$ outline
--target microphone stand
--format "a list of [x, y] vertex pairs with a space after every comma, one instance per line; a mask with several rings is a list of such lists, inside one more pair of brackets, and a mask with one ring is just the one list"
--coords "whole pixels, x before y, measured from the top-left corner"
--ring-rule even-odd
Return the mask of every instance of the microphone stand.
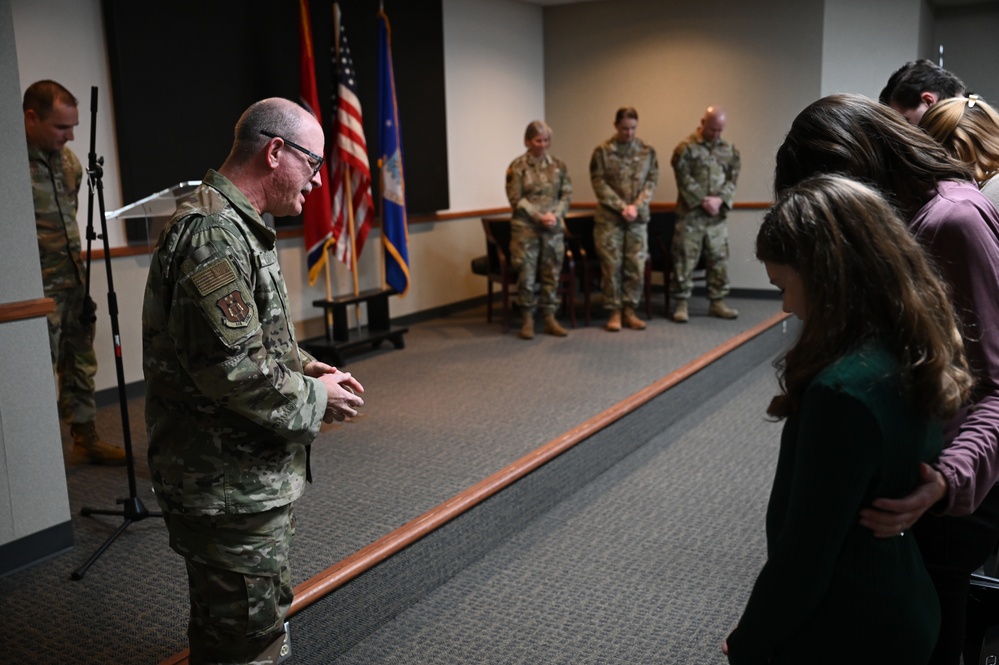
[[[88, 171], [89, 194], [88, 199], [86, 285], [86, 294], [84, 310], [81, 314], [81, 322], [96, 322], [93, 302], [90, 297], [91, 241], [98, 237], [103, 238], [103, 247], [108, 286], [108, 309], [111, 323], [114, 348], [118, 391], [123, 431], [123, 438], [129, 486], [129, 496], [116, 502], [122, 506], [121, 510], [98, 509], [85, 507], [81, 509], [81, 515], [110, 515], [123, 517], [124, 521], [87, 561], [71, 574], [72, 580], [81, 580], [89, 568], [131, 523], [150, 517], [161, 517], [162, 513], [148, 511], [137, 494], [136, 487], [134, 459], [131, 440], [120, 338], [117, 301], [113, 281], [102, 180], [104, 159], [96, 156], [95, 144], [97, 104], [97, 87], [93, 85], [91, 99], [91, 127]], [[93, 230], [94, 196], [96, 190], [98, 200], [102, 234], [97, 236]]]

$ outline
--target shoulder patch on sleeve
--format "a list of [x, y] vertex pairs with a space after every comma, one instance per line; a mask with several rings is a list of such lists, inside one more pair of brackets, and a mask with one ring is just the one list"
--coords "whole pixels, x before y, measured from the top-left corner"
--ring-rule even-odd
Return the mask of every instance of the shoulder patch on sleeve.
[[250, 307], [243, 298], [242, 292], [237, 289], [221, 296], [215, 303], [221, 312], [224, 318], [223, 323], [228, 326], [233, 327], [245, 327], [249, 322], [251, 317], [252, 311]]
[[198, 271], [191, 276], [191, 281], [196, 287], [201, 296], [205, 296], [237, 280], [236, 273], [229, 259], [226, 258]]
[[206, 262], [191, 269], [181, 281], [193, 302], [199, 307], [220, 339], [229, 347], [239, 343], [259, 328], [259, 322], [252, 290], [244, 281], [232, 257], [215, 255]]

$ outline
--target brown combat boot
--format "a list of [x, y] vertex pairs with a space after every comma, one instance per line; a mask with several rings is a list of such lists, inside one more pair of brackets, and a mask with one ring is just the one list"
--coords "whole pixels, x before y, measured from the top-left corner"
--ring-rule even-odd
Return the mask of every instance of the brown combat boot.
[[685, 299], [678, 299], [672, 318], [673, 321], [679, 323], [687, 323], [689, 320], [689, 316], [687, 302]]
[[646, 327], [646, 323], [637, 317], [632, 307], [624, 308], [623, 315], [623, 325], [634, 330], [644, 330]]
[[568, 332], [558, 322], [553, 314], [550, 313], [545, 315], [544, 320], [544, 333], [554, 336], [561, 337], [567, 336]]
[[719, 318], [728, 319], [734, 319], [738, 317], [738, 311], [727, 306], [722, 299], [711, 300], [709, 308], [708, 314]]
[[111, 445], [101, 440], [96, 430], [94, 421], [86, 423], [77, 423], [71, 424], [71, 434], [74, 443], [73, 450], [73, 455], [76, 460], [97, 464], [120, 465], [126, 462], [126, 454], [124, 449]]
[[606, 331], [617, 332], [621, 330], [622, 325], [621, 318], [621, 314], [619, 310], [613, 310], [608, 321], [605, 326]]
[[522, 327], [519, 335], [521, 339], [530, 340], [534, 338], [534, 321], [533, 312], [527, 311], [525, 310], [522, 314]]

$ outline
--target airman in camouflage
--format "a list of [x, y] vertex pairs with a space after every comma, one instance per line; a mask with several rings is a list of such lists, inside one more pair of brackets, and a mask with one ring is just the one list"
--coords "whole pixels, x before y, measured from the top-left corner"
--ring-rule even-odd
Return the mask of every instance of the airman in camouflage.
[[102, 441], [96, 431], [95, 377], [98, 367], [93, 345], [94, 334], [93, 303], [87, 298], [85, 272], [81, 257], [81, 239], [76, 217], [83, 170], [79, 160], [65, 144], [74, 138], [74, 128], [78, 123], [77, 99], [55, 81], [38, 81], [25, 91], [23, 106], [36, 226], [44, 294], [55, 302], [55, 310], [48, 315], [51, 362], [58, 378], [58, 405], [60, 417], [69, 424], [74, 443], [73, 452], [75, 458], [96, 463], [122, 464], [125, 460], [125, 451]]
[[520, 337], [524, 339], [532, 339], [534, 335], [534, 311], [538, 303], [535, 293], [537, 282], [540, 278], [540, 308], [544, 318], [544, 333], [558, 336], [567, 336], [567, 331], [554, 319], [559, 303], [557, 289], [564, 258], [564, 219], [569, 207], [572, 187], [565, 163], [548, 153], [551, 140], [551, 128], [542, 121], [534, 121], [527, 126], [525, 141], [528, 151], [510, 164], [506, 174], [506, 193], [513, 210], [511, 225], [511, 263], [518, 272], [518, 299], [523, 319]]
[[710, 301], [709, 315], [733, 320], [739, 313], [725, 304], [723, 299], [729, 292], [727, 265], [729, 255], [726, 213], [733, 208], [735, 190], [741, 164], [738, 150], [721, 136], [727, 122], [726, 112], [719, 107], [708, 107], [697, 130], [676, 147], [671, 160], [677, 182], [678, 198], [676, 210], [677, 219], [672, 246], [673, 269], [671, 278], [670, 293], [677, 303], [673, 315], [673, 321], [684, 323], [689, 320], [687, 301], [693, 290], [692, 274], [703, 253], [707, 274], [707, 293]]
[[300, 214], [305, 196], [322, 184], [315, 154], [323, 154], [324, 132], [310, 113], [286, 99], [267, 99], [250, 106], [238, 122], [232, 151], [219, 171], [210, 170], [197, 190], [182, 203], [158, 240], [149, 271], [143, 305], [143, 367], [145, 378], [149, 465], [158, 502], [165, 514], [172, 547], [187, 560], [192, 612], [188, 630], [192, 662], [274, 662], [289, 645], [284, 622], [293, 593], [287, 555], [294, 533], [293, 502], [302, 494], [309, 475], [309, 448], [323, 422], [355, 414], [363, 387], [350, 375], [317, 361], [298, 348], [288, 306], [288, 295], [277, 261], [275, 232], [262, 221], [261, 213], [287, 216]]
[[634, 135], [639, 121], [637, 111], [629, 106], [617, 110], [614, 124], [617, 134], [594, 149], [590, 164], [591, 182], [598, 201], [595, 217], [594, 238], [596, 249], [601, 261], [602, 283], [604, 306], [611, 314], [605, 329], [615, 332], [623, 326], [641, 331], [647, 326], [635, 313], [642, 294], [645, 264], [648, 257], [647, 228], [650, 217], [649, 205], [658, 181], [659, 169], [655, 149]]

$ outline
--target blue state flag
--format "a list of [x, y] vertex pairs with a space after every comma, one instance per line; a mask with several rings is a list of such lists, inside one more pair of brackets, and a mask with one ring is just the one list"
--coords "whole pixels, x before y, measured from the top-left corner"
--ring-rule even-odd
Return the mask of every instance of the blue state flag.
[[408, 226], [405, 202], [405, 185], [401, 149], [401, 140], [391, 55], [391, 38], [388, 17], [383, 10], [379, 12], [379, 47], [380, 57], [379, 80], [379, 159], [382, 206], [382, 242], [384, 250], [385, 282], [404, 297], [408, 291], [410, 282], [408, 250]]

